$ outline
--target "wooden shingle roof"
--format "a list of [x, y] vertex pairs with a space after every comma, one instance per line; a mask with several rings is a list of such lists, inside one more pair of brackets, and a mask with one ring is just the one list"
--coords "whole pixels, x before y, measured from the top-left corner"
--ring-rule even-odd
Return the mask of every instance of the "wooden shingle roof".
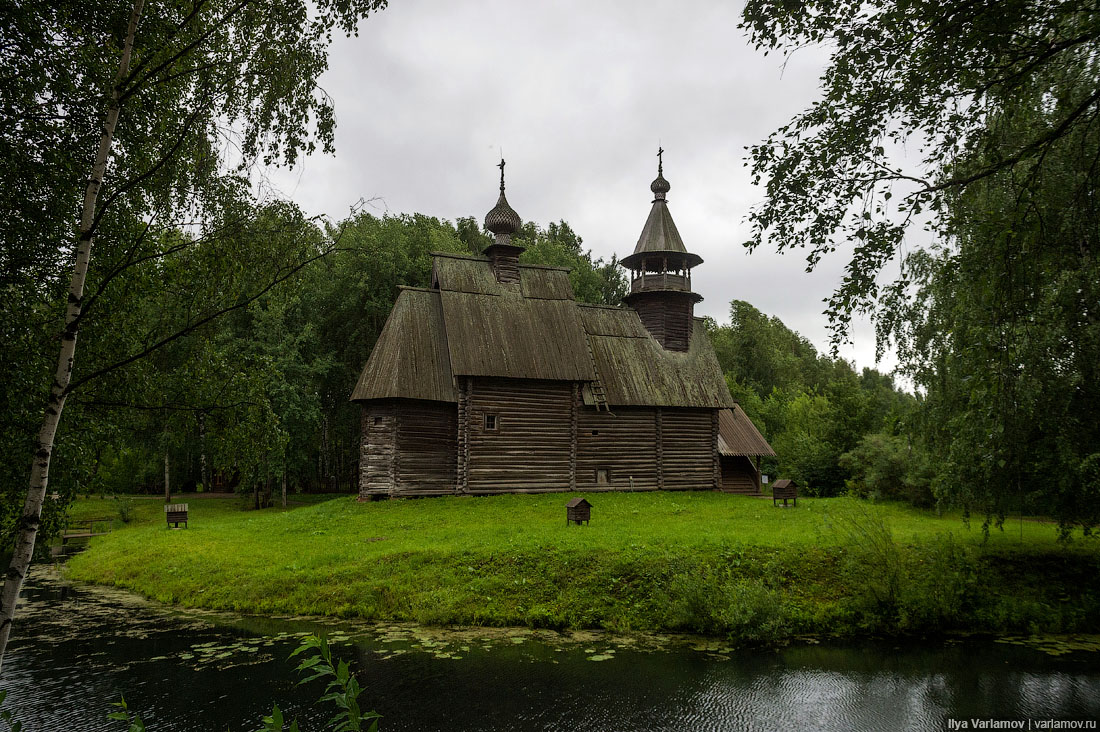
[[596, 377], [584, 341], [585, 336], [574, 301], [527, 298], [518, 295], [489, 295], [441, 290], [440, 296], [446, 331], [446, 343], [453, 372], [458, 375], [573, 381], [590, 381]]
[[457, 400], [443, 330], [443, 318], [439, 293], [417, 288], [402, 288], [394, 307], [364, 368], [351, 396], [352, 401], [369, 399], [406, 398], [453, 402]]
[[724, 409], [719, 412], [719, 436], [718, 447], [720, 455], [729, 456], [777, 456], [774, 451], [741, 408], [736, 403], [732, 409]]
[[685, 262], [692, 267], [704, 261], [698, 255], [688, 252], [673, 220], [666, 201], [663, 197], [658, 197], [652, 203], [651, 210], [633, 253], [621, 260], [623, 266], [631, 268], [640, 267], [647, 255], [669, 255]]
[[[477, 376], [587, 382], [601, 380], [609, 406], [656, 406], [730, 409], [735, 406], [700, 318], [695, 321], [689, 349], [685, 353], [667, 350], [651, 337], [634, 309], [575, 303], [566, 268], [521, 265], [519, 283], [498, 283], [486, 258], [436, 254], [433, 267], [434, 291], [404, 288], [352, 395], [353, 400], [402, 398], [456, 401], [455, 376]], [[593, 404], [591, 392], [585, 388], [585, 399]]]
[[608, 402], [611, 406], [671, 406], [709, 408], [735, 406], [700, 318], [695, 321], [689, 349], [685, 352], [667, 350], [648, 334], [636, 311], [631, 309], [578, 305], [578, 309], [582, 312], [596, 368]]
[[594, 368], [587, 353], [583, 329], [566, 268], [519, 265], [519, 283], [498, 283], [487, 258], [437, 254], [433, 263], [433, 282], [439, 290], [445, 333], [439, 335], [445, 342], [453, 374], [461, 376], [484, 376], [571, 381], [589, 381], [595, 378]]

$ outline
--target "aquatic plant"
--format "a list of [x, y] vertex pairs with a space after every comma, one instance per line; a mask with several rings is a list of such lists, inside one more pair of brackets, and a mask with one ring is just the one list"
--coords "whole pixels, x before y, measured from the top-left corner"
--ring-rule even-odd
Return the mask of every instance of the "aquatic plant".
[[[303, 638], [299, 646], [290, 654], [289, 659], [306, 653], [295, 670], [310, 674], [297, 683], [302, 684], [321, 679], [329, 680], [318, 703], [334, 703], [339, 711], [326, 723], [325, 732], [378, 732], [378, 721], [382, 716], [374, 711], [362, 711], [358, 699], [364, 691], [353, 674], [347, 661], [334, 661], [330, 647], [326, 639], [313, 635], [309, 635]], [[287, 728], [283, 712], [275, 703], [271, 715], [261, 719], [262, 725], [256, 732], [301, 732], [297, 720], [292, 720]], [[139, 715], [130, 711], [124, 697], [111, 705], [120, 709], [107, 715], [109, 719], [129, 723], [128, 732], [146, 732], [146, 728]], [[10, 712], [0, 710], [0, 721], [9, 721], [10, 732], [19, 732], [20, 728], [18, 721], [11, 727]], [[3, 702], [5, 692], [0, 692], [0, 707]]]
[[[300, 654], [312, 652], [300, 662], [297, 671], [312, 674], [298, 682], [302, 684], [319, 679], [329, 679], [324, 693], [319, 702], [333, 702], [340, 710], [328, 723], [331, 732], [377, 732], [380, 715], [373, 711], [362, 711], [359, 705], [358, 698], [363, 691], [346, 661], [341, 660], [338, 664], [334, 664], [330, 648], [326, 639], [313, 635], [304, 637], [298, 648], [290, 654], [292, 658]], [[273, 729], [282, 732], [282, 728], [265, 727], [259, 732], [269, 732]], [[296, 729], [292, 725], [291, 732]]]
[[14, 714], [11, 710], [2, 708], [7, 695], [6, 691], [0, 690], [0, 720], [7, 728], [8, 732], [20, 732], [22, 728], [22, 723], [14, 720]]
[[113, 712], [108, 714], [108, 719], [127, 722], [129, 726], [127, 732], [145, 732], [146, 728], [140, 716], [135, 713], [131, 713], [123, 695], [118, 702], [113, 702], [112, 706], [118, 707], [119, 711]]

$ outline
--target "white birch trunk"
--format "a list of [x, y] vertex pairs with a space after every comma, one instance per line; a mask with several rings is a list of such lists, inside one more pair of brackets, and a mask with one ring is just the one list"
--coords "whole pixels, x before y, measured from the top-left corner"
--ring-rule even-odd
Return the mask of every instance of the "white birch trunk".
[[201, 411], [199, 414], [199, 426], [201, 450], [200, 457], [200, 473], [204, 491], [209, 492], [213, 490], [208, 468], [206, 438], [205, 416]]
[[82, 300], [94, 237], [93, 226], [98, 196], [104, 176], [120, 111], [120, 86], [128, 73], [136, 30], [144, 0], [135, 0], [125, 40], [100, 143], [87, 185], [83, 203], [75, 262], [71, 281], [58, 361], [54, 379], [38, 436], [29, 482], [28, 491], [12, 557], [0, 596], [0, 670], [12, 626], [17, 599], [32, 559], [44, 498], [47, 490], [50, 462], [57, 428], [65, 403], [73, 366]]

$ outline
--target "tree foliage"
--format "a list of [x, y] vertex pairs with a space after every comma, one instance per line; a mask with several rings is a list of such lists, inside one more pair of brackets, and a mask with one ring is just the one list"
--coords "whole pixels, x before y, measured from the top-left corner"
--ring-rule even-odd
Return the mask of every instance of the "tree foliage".
[[[108, 142], [105, 174], [82, 236], [96, 243], [79, 303], [80, 315], [66, 327], [66, 337], [84, 336], [62, 399], [109, 373], [173, 345], [174, 336], [252, 298], [306, 260], [291, 261], [304, 247], [278, 248], [288, 237], [263, 241], [269, 230], [243, 176], [256, 160], [293, 163], [302, 152], [332, 148], [332, 101], [315, 84], [327, 65], [327, 50], [333, 31], [354, 32], [360, 18], [385, 6], [384, 0], [324, 0], [320, 3], [204, 0], [200, 2], [65, 2], [15, 4], [0, 12], [0, 111], [0, 155], [11, 181], [0, 194], [0, 213], [5, 221], [5, 244], [0, 250], [0, 384], [6, 403], [0, 428], [0, 535], [9, 536], [15, 524], [56, 355], [82, 199], [111, 108], [119, 113]], [[45, 503], [42, 527], [55, 529], [70, 490], [93, 482], [100, 462], [99, 438], [116, 431], [99, 417], [81, 421], [77, 404], [56, 436], [53, 490], [61, 499]], [[130, 63], [120, 67], [123, 46], [130, 42], [128, 23], [133, 27]], [[85, 402], [104, 403], [103, 396], [85, 395]], [[284, 212], [283, 223], [301, 214]]]
[[[996, 3], [866, 2], [748, 3], [743, 24], [765, 50], [826, 43], [833, 49], [820, 100], [751, 151], [754, 175], [767, 186], [768, 199], [752, 213], [754, 247], [770, 237], [780, 248], [807, 247], [810, 266], [847, 240], [855, 252], [827, 310], [838, 338], [855, 310], [873, 310], [881, 349], [895, 345], [903, 368], [925, 396], [919, 415], [921, 439], [935, 457], [936, 496], [984, 514], [986, 527], [1002, 521], [1009, 510], [1058, 516], [1066, 533], [1074, 523], [1088, 530], [1097, 523], [1091, 467], [1100, 447], [1095, 417], [1100, 401], [1096, 388], [1100, 348], [1097, 316], [1100, 144], [1100, 12], [1088, 0], [1013, 0]], [[900, 278], [884, 286], [877, 278], [884, 264], [899, 253], [912, 222], [924, 222], [934, 243], [900, 258]]]
[[[827, 312], [838, 338], [844, 336], [852, 311], [871, 308], [880, 291], [875, 276], [896, 255], [911, 224], [944, 211], [950, 197], [991, 176], [1047, 167], [1052, 147], [1078, 131], [1094, 128], [1100, 115], [1100, 88], [1096, 71], [1100, 16], [1091, 0], [1012, 0], [981, 4], [966, 0], [878, 0], [860, 3], [817, 0], [778, 3], [749, 0], [741, 22], [759, 49], [792, 51], [805, 45], [828, 46], [832, 56], [822, 80], [822, 97], [750, 151], [754, 179], [765, 184], [766, 199], [750, 216], [753, 232], [749, 248], [771, 241], [781, 249], [806, 248], [809, 267], [847, 241], [855, 247], [846, 275], [830, 299]], [[1008, 136], [1017, 111], [1030, 108], [1039, 91], [1046, 114]]]
[[776, 461], [765, 461], [764, 472], [796, 479], [810, 495], [836, 495], [846, 490], [857, 468], [840, 460], [843, 454], [857, 447], [869, 434], [884, 430], [894, 434], [908, 429], [908, 418], [916, 404], [914, 398], [897, 389], [889, 376], [868, 368], [857, 374], [848, 362], [823, 356], [804, 337], [786, 327], [778, 318], [767, 316], [745, 301], [733, 300], [730, 306], [730, 323], [723, 325], [709, 323], [709, 334], [733, 397], [766, 437], [779, 456]]
[[[896, 317], [883, 320], [880, 327], [895, 339], [913, 380], [927, 392], [925, 430], [944, 462], [940, 493], [1000, 523], [1008, 511], [1031, 511], [1057, 516], [1066, 528], [1075, 522], [1087, 528], [1097, 523], [1086, 465], [1100, 453], [1100, 306], [1100, 200], [1100, 129], [1094, 126], [1073, 131], [1048, 148], [1043, 161], [1000, 171], [950, 197], [948, 212], [937, 227], [940, 244], [930, 252], [914, 252], [907, 261], [918, 293], [913, 301], [893, 292]], [[1015, 110], [1013, 122], [1000, 125], [1007, 137], [1025, 136], [1049, 124], [1043, 94], [1037, 93], [1030, 108]], [[988, 157], [992, 151], [978, 150], [971, 154]]]
[[[322, 0], [318, 2], [250, 0], [146, 1], [10, 3], [0, 15], [0, 123], [0, 160], [18, 183], [0, 197], [0, 210], [9, 230], [0, 260], [0, 321], [11, 321], [14, 338], [3, 349], [14, 382], [29, 386], [26, 396], [14, 394], [12, 416], [0, 435], [0, 446], [8, 456], [24, 445], [31, 473], [17, 526], [10, 528], [6, 510], [0, 529], [15, 529], [16, 538], [0, 601], [0, 661], [9, 636], [17, 597], [43, 520], [59, 502], [47, 502], [50, 469], [68, 396], [94, 380], [164, 351], [182, 336], [251, 301], [300, 270], [313, 256], [287, 264], [278, 250], [269, 258], [236, 258], [255, 221], [255, 203], [244, 175], [255, 162], [290, 163], [317, 146], [332, 149], [333, 119], [331, 100], [317, 87], [334, 29], [353, 34], [361, 17], [385, 6], [385, 0]], [[187, 280], [181, 292], [187, 309], [169, 314], [184, 323], [180, 331], [131, 334], [109, 323], [135, 306], [125, 297], [158, 272], [171, 278], [173, 264], [203, 279], [204, 253], [220, 278]], [[82, 359], [77, 336], [94, 331], [96, 320], [102, 331], [95, 344], [112, 355], [102, 363]], [[34, 337], [38, 325], [56, 323], [64, 313], [59, 343]], [[265, 273], [258, 288], [239, 287], [248, 269]], [[212, 256], [194, 244], [215, 240], [223, 247]], [[203, 287], [222, 283], [213, 302], [200, 296]], [[4, 477], [5, 491], [19, 503], [19, 493]], [[116, 336], [135, 349], [114, 348]], [[75, 442], [87, 450], [88, 434]]]

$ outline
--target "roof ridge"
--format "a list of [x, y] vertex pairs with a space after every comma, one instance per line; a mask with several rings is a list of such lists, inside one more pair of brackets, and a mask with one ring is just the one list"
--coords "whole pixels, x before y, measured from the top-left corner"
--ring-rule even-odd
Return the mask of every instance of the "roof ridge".
[[477, 255], [440, 251], [430, 251], [429, 255], [433, 257], [440, 257], [488, 262], [490, 260], [486, 257]]
[[552, 265], [548, 265], [529, 263], [524, 263], [520, 262], [518, 266], [521, 268], [538, 269], [564, 271], [568, 272], [573, 271], [571, 267]]
[[575, 301], [579, 307], [598, 308], [627, 312], [636, 312], [631, 308], [622, 306], [602, 304], [603, 303], [588, 303], [579, 301]]
[[[482, 256], [449, 252], [441, 251], [430, 251], [429, 255], [433, 257], [440, 257], [470, 261], [491, 262], [488, 257]], [[571, 272], [573, 268], [565, 266], [537, 264], [535, 263], [521, 263], [517, 266], [521, 268], [551, 270]]]

